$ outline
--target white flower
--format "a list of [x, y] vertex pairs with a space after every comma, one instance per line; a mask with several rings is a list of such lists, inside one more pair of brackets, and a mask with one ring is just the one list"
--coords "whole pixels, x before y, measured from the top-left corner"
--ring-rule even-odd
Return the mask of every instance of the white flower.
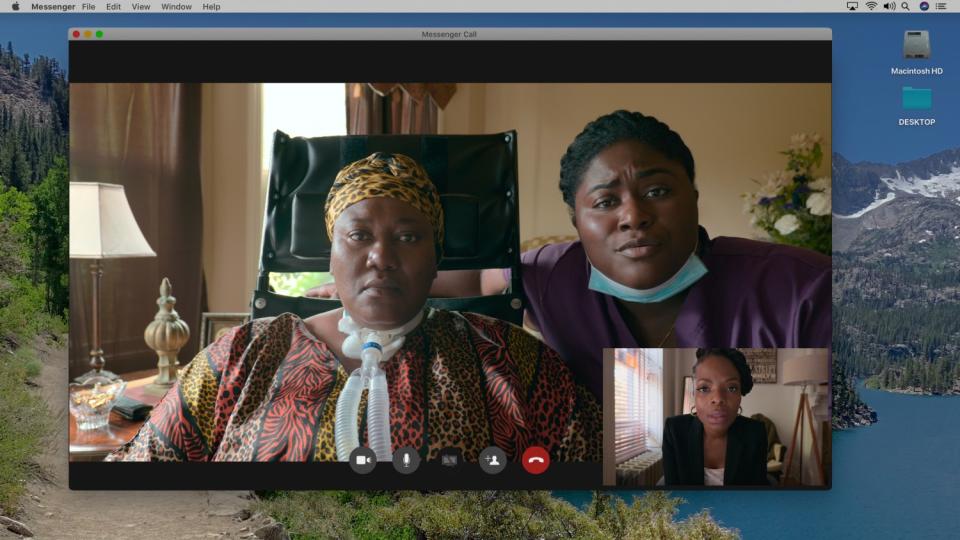
[[795, 231], [800, 227], [800, 223], [794, 214], [785, 214], [778, 219], [774, 224], [774, 228], [783, 235], [788, 235]]
[[829, 176], [825, 176], [810, 182], [809, 185], [810, 189], [814, 191], [827, 191], [831, 189], [831, 179]]
[[807, 198], [806, 205], [812, 214], [816, 216], [826, 216], [831, 214], [832, 208], [831, 196], [829, 192], [814, 192]]
[[770, 172], [764, 176], [760, 188], [756, 194], [758, 200], [761, 198], [772, 198], [779, 195], [782, 188], [790, 183], [792, 179], [787, 174], [784, 170]]
[[804, 133], [799, 133], [791, 136], [790, 150], [796, 152], [807, 152], [812, 151], [815, 145], [816, 144], [821, 142], [821, 136], [815, 133], [811, 135]]

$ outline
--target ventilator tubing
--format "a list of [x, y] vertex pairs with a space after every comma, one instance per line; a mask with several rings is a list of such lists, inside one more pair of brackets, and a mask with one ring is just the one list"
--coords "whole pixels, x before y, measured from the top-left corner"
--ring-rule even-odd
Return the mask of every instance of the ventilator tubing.
[[369, 446], [375, 453], [378, 461], [391, 461], [391, 438], [389, 422], [389, 397], [385, 372], [377, 368], [374, 376], [370, 381], [370, 387], [368, 397], [367, 417], [368, 437]]
[[355, 370], [349, 377], [337, 400], [336, 413], [335, 433], [337, 456], [338, 461], [347, 462], [352, 451], [359, 446], [358, 424], [358, 410], [363, 388], [361, 370]]
[[417, 326], [424, 315], [422, 311], [404, 326], [391, 331], [376, 331], [359, 327], [345, 311], [338, 327], [341, 332], [349, 334], [341, 348], [344, 354], [352, 358], [359, 357], [362, 361], [361, 367], [353, 371], [337, 399], [335, 437], [338, 461], [344, 462], [349, 461], [350, 455], [359, 445], [358, 420], [360, 402], [363, 390], [368, 390], [367, 418], [367, 432], [369, 447], [374, 451], [378, 461], [391, 461], [391, 439], [389, 419], [390, 401], [386, 375], [379, 365], [390, 359], [402, 346], [405, 334]]

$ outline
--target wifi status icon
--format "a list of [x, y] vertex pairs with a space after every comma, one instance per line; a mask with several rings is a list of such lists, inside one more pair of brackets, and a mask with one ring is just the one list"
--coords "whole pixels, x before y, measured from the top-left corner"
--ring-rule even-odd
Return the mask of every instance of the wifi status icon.
[[869, 10], [873, 10], [878, 6], [878, 2], [873, 1], [869, 1], [865, 3]]

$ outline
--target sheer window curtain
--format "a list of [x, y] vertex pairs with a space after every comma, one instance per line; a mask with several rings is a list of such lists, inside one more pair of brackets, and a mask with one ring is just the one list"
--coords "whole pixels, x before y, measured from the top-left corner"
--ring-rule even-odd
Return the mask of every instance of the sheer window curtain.
[[[177, 302], [176, 309], [191, 329], [191, 338], [181, 352], [181, 364], [189, 361], [197, 350], [203, 293], [202, 272], [202, 213], [200, 171], [200, 119], [201, 87], [197, 84], [71, 84], [70, 181], [93, 181], [122, 184], [139, 225], [157, 258], [104, 260], [101, 294], [101, 326], [107, 369], [119, 373], [155, 367], [158, 358], [144, 343], [143, 332], [156, 312], [161, 278], [170, 277]], [[90, 342], [91, 296], [89, 262], [70, 261], [70, 377], [86, 372]]]

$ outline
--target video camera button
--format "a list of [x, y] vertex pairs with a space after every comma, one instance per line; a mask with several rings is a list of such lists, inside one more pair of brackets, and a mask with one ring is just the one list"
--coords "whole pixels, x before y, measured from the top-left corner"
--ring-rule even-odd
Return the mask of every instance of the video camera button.
[[351, 452], [349, 459], [349, 464], [352, 470], [358, 474], [369, 474], [375, 468], [377, 461], [377, 457], [373, 450], [365, 447], [358, 447]]

